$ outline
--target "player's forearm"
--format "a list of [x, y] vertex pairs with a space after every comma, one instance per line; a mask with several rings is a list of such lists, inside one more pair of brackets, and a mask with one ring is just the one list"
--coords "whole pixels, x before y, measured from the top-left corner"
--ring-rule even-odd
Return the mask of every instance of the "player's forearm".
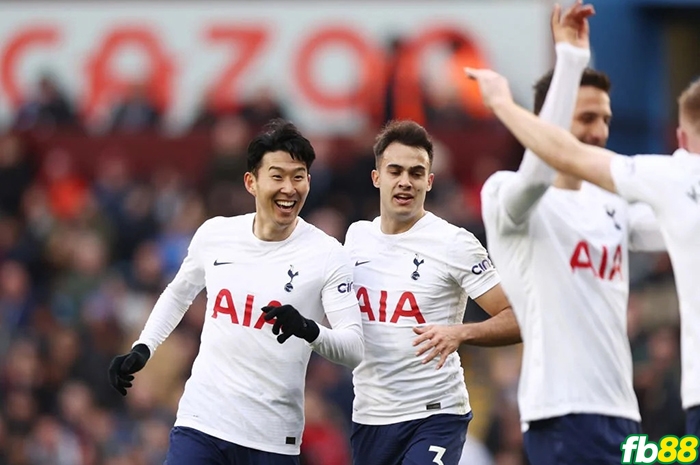
[[533, 152], [546, 163], [556, 170], [582, 177], [585, 173], [581, 172], [582, 165], [575, 162], [584, 150], [584, 145], [580, 142], [568, 131], [546, 122], [516, 104], [511, 100], [505, 100], [493, 104], [494, 113], [520, 142], [524, 146]]
[[320, 332], [318, 338], [310, 345], [316, 352], [331, 361], [354, 368], [360, 363], [364, 355], [364, 341], [361, 316], [358, 308], [354, 306], [344, 310], [334, 311], [326, 314], [332, 329], [319, 325]]
[[[590, 50], [576, 47], [567, 43], [560, 43], [556, 45], [557, 59], [549, 89], [544, 103], [539, 115], [541, 119], [566, 129], [570, 127], [575, 107], [582, 74], [590, 58]], [[526, 150], [516, 176], [509, 184], [502, 187], [501, 200], [512, 221], [517, 224], [523, 221], [534, 206], [549, 188], [556, 172], [529, 150]]]
[[511, 308], [507, 308], [487, 320], [477, 323], [467, 323], [462, 326], [462, 334], [461, 339], [463, 344], [487, 347], [492, 347], [510, 345], [522, 342], [519, 325]]
[[148, 347], [152, 355], [156, 349], [172, 332], [182, 319], [184, 315], [201, 288], [186, 282], [179, 282], [173, 281], [163, 292], [158, 299], [138, 339], [133, 345], [144, 344]]
[[[568, 43], [558, 43], [556, 46], [557, 60], [548, 91], [539, 115], [542, 120], [568, 130], [571, 124], [575, 108], [582, 75], [590, 59], [590, 50], [576, 47]], [[518, 171], [530, 184], [550, 184], [554, 175], [554, 171], [533, 154], [531, 150], [526, 150], [521, 164]]]

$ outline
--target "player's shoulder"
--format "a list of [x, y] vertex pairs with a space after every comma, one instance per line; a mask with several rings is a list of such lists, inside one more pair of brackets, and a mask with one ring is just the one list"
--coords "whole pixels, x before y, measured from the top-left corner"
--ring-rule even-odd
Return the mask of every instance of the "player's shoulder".
[[371, 234], [377, 230], [376, 226], [373, 221], [365, 220], [360, 220], [351, 224], [348, 228], [346, 234], [346, 245], [350, 241], [357, 237], [361, 237], [365, 235]]
[[200, 225], [199, 230], [200, 233], [215, 233], [222, 230], [230, 232], [233, 231], [246, 228], [253, 223], [254, 213], [240, 215], [229, 217], [219, 216], [213, 217], [208, 219]]
[[513, 171], [502, 170], [504, 171], [498, 171], [489, 176], [482, 186], [481, 193], [482, 198], [491, 196], [496, 194], [500, 188], [502, 184], [510, 179], [514, 178], [518, 174]]
[[692, 172], [694, 167], [700, 168], [700, 157], [692, 154], [682, 149], [679, 149], [671, 155], [653, 154], [621, 155], [617, 155], [613, 158], [611, 167], [613, 174], [629, 176], [634, 176], [643, 173], [661, 176], [671, 174], [678, 176], [682, 176], [688, 172]]
[[316, 249], [320, 251], [326, 251], [334, 249], [342, 249], [342, 244], [336, 239], [314, 225], [305, 221], [300, 217], [298, 227], [304, 228], [301, 232], [306, 242], [313, 244]]
[[432, 219], [429, 226], [432, 230], [430, 234], [440, 237], [450, 245], [460, 247], [466, 244], [481, 244], [474, 234], [465, 228], [451, 223], [448, 221], [438, 216], [431, 213]]
[[700, 170], [700, 154], [695, 154], [683, 149], [677, 149], [672, 155], [639, 155], [632, 157], [639, 162], [646, 159], [652, 170], [665, 171], [670, 174], [672, 173], [682, 177], [689, 177], [696, 178]]

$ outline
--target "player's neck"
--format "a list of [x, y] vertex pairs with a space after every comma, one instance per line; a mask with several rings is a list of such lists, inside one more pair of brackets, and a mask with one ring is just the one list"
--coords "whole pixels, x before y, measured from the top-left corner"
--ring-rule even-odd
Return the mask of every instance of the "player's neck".
[[285, 240], [292, 234], [298, 222], [298, 217], [292, 224], [285, 226], [280, 226], [271, 221], [267, 221], [258, 214], [256, 213], [253, 224], [253, 234], [260, 240], [268, 242], [277, 242]]
[[382, 233], [390, 235], [403, 233], [411, 229], [420, 219], [424, 217], [427, 212], [423, 208], [418, 215], [405, 220], [394, 217], [384, 213], [380, 213], [380, 227]]
[[583, 181], [579, 178], [574, 176], [568, 175], [558, 172], [553, 180], [552, 185], [557, 188], [569, 190], [580, 190]]

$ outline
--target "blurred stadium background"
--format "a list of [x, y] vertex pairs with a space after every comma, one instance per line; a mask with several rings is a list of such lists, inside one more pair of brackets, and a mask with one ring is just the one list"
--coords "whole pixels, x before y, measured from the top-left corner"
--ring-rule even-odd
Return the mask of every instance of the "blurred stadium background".
[[[482, 109], [476, 88], [462, 77], [463, 65], [492, 67], [510, 78], [517, 101], [531, 106], [530, 85], [554, 63], [548, 21], [552, 0], [211, 1], [0, 1], [0, 465], [161, 465], [179, 396], [196, 353], [204, 309], [203, 295], [198, 298], [181, 324], [148, 364], [125, 399], [109, 388], [106, 372], [111, 357], [125, 351], [137, 336], [157, 296], [177, 270], [193, 232], [208, 216], [244, 214], [253, 208], [252, 199], [241, 186], [248, 138], [272, 116], [293, 119], [312, 140], [319, 156], [312, 170], [312, 191], [302, 216], [342, 241], [349, 222], [378, 215], [378, 196], [370, 182], [373, 134], [389, 118], [412, 118], [426, 125], [437, 141], [436, 187], [428, 198], [429, 210], [483, 237], [479, 201], [480, 184], [495, 170], [517, 168], [522, 148]], [[614, 115], [609, 146], [624, 153], [665, 152], [674, 148], [675, 96], [700, 70], [700, 0], [592, 0], [599, 14], [592, 20], [594, 66], [611, 74]], [[666, 255], [632, 257], [629, 332], [635, 363], [635, 385], [649, 439], [666, 434], [682, 435], [684, 420], [679, 398], [678, 311], [670, 266]], [[496, 349], [464, 348], [461, 353], [474, 413], [467, 446], [473, 452], [471, 465], [524, 465], [516, 401], [520, 347]], [[305, 465], [347, 465], [352, 389], [350, 372], [314, 356], [307, 376], [307, 423], [302, 451]], [[466, 320], [480, 320], [484, 312], [470, 303]]]

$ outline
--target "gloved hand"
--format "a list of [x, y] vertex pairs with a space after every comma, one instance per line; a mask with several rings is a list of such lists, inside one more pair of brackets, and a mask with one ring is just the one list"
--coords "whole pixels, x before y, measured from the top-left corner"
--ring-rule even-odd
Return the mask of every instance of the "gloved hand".
[[267, 306], [261, 309], [265, 313], [264, 318], [267, 321], [277, 318], [272, 328], [273, 334], [278, 335], [277, 339], [280, 344], [283, 343], [292, 336], [295, 336], [303, 339], [310, 343], [316, 340], [319, 336], [320, 330], [316, 322], [310, 319], [304, 317], [291, 305]]
[[132, 348], [130, 353], [115, 357], [110, 364], [109, 369], [109, 382], [114, 388], [124, 396], [126, 396], [127, 392], [126, 388], [131, 387], [134, 378], [133, 374], [143, 369], [150, 357], [150, 351], [145, 344], [139, 344]]

